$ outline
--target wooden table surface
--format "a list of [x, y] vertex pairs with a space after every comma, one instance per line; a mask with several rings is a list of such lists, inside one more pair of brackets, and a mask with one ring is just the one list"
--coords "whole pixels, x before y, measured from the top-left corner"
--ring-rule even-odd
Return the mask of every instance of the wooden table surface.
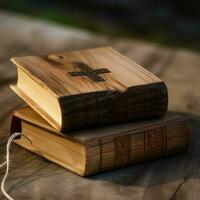
[[[11, 164], [9, 177], [6, 184], [7, 191], [16, 199], [70, 199], [77, 200], [81, 199], [89, 200], [93, 199], [98, 200], [129, 200], [152, 199], [150, 200], [200, 199], [200, 100], [200, 92], [199, 88], [200, 84], [200, 56], [196, 53], [180, 49], [163, 48], [143, 42], [120, 38], [116, 39], [108, 38], [84, 31], [39, 21], [7, 13], [1, 11], [0, 14], [0, 122], [0, 157], [1, 163], [4, 159], [6, 141], [9, 135], [9, 122], [12, 111], [25, 105], [9, 88], [9, 84], [16, 80], [16, 70], [13, 64], [9, 60], [10, 57], [23, 55], [36, 54], [40, 54], [101, 46], [111, 46], [150, 70], [155, 73], [165, 81], [169, 90], [169, 109], [176, 112], [180, 112], [187, 118], [192, 131], [191, 145], [188, 153], [182, 155], [156, 161], [141, 164], [85, 178], [80, 177], [25, 150], [15, 145], [12, 145], [11, 152]], [[5, 168], [1, 168], [0, 172], [1, 178], [4, 173]], [[4, 199], [1, 193], [0, 199]]]

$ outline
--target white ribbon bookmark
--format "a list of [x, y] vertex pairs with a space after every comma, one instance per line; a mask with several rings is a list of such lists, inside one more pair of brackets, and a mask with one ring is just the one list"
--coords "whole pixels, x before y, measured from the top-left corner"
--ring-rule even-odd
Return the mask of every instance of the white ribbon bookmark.
[[10, 146], [13, 140], [19, 136], [21, 135], [25, 137], [25, 138], [31, 142], [29, 138], [21, 133], [17, 132], [16, 132], [14, 133], [13, 133], [10, 137], [7, 142], [6, 149], [6, 161], [4, 161], [1, 165], [0, 163], [0, 168], [4, 167], [6, 164], [6, 170], [3, 178], [1, 184], [1, 190], [3, 194], [6, 198], [10, 200], [14, 200], [5, 190], [5, 182], [9, 173], [9, 163], [10, 159], [9, 161], [10, 157]]

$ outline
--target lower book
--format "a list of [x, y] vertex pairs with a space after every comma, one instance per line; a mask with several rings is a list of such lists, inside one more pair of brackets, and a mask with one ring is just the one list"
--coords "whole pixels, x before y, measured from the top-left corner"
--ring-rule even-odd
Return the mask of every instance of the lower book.
[[185, 120], [182, 116], [172, 113], [167, 113], [166, 116], [160, 119], [129, 123], [84, 130], [65, 133], [56, 132], [48, 123], [30, 108], [23, 108], [14, 112], [11, 124], [11, 133], [18, 132], [22, 132], [26, 137], [22, 136], [14, 141], [15, 143], [26, 149], [39, 155], [65, 168], [82, 176], [85, 176], [141, 162], [150, 160], [154, 160], [162, 157], [169, 156], [185, 152], [188, 149], [190, 132]]

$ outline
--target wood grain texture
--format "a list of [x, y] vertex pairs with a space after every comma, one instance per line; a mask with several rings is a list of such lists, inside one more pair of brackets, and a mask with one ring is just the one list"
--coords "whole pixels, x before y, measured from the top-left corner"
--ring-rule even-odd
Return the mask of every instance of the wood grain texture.
[[[91, 200], [95, 199], [99, 200], [103, 200], [107, 199], [112, 200], [120, 199], [127, 200], [170, 200], [199, 200], [200, 192], [200, 175], [199, 168], [200, 146], [200, 119], [199, 115], [200, 111], [199, 97], [200, 93], [199, 86], [200, 82], [198, 70], [199, 70], [200, 60], [199, 54], [179, 49], [162, 48], [158, 46], [145, 42], [121, 38], [106, 38], [83, 31], [55, 25], [7, 13], [0, 11], [0, 39], [1, 43], [0, 48], [0, 106], [1, 110], [0, 115], [0, 137], [1, 141], [0, 150], [0, 157], [2, 162], [5, 157], [5, 150], [6, 140], [9, 135], [9, 124], [12, 111], [25, 105], [9, 88], [9, 84], [13, 83], [16, 79], [16, 70], [9, 61], [9, 57], [20, 56], [30, 54], [40, 54], [50, 52], [70, 51], [75, 49], [88, 48], [108, 45], [113, 47], [146, 68], [156, 73], [165, 80], [169, 90], [169, 108], [177, 112], [187, 112], [182, 114], [186, 117], [192, 131], [190, 147], [187, 153], [182, 155], [136, 165], [113, 171], [103, 173], [87, 178], [82, 178], [50, 162], [15, 145], [11, 145], [11, 158], [10, 173], [6, 185], [7, 191], [16, 199], [25, 200], [46, 199], [50, 200], [57, 199]], [[139, 149], [142, 144], [138, 143], [139, 150], [135, 149], [135, 155], [139, 158], [142, 154]], [[3, 167], [0, 171], [1, 178], [4, 173]], [[5, 199], [1, 192], [0, 198]]]
[[[44, 56], [33, 56], [13, 58], [12, 60], [22, 71], [18, 72], [19, 76], [24, 73], [40, 85], [46, 90], [40, 93], [44, 93], [46, 91], [57, 97], [60, 107], [57, 111], [50, 113], [49, 106], [43, 105], [49, 98], [39, 100], [32, 97], [37, 95], [37, 91], [31, 95], [24, 90], [22, 81], [12, 88], [19, 96], [23, 99], [37, 112], [59, 131], [64, 131], [86, 127], [92, 127], [121, 122], [132, 120], [139, 120], [160, 117], [166, 113], [168, 101], [167, 89], [165, 83], [156, 76], [113, 49], [109, 47], [105, 48], [88, 49], [79, 51], [75, 51], [67, 53], [51, 54]], [[54, 116], [55, 112], [59, 113]], [[31, 83], [26, 84], [31, 86]]]
[[[133, 133], [139, 130], [144, 131], [144, 129], [152, 129], [155, 127], [159, 127], [169, 123], [178, 122], [185, 122], [185, 119], [181, 116], [177, 114], [170, 113], [170, 112], [166, 114], [163, 118], [157, 119], [153, 119], [144, 121], [137, 122], [121, 123], [116, 125], [110, 126], [104, 126], [96, 128], [85, 129], [81, 130], [64, 132], [59, 132], [53, 128], [39, 115], [35, 112], [29, 107], [25, 107], [14, 111], [13, 114], [13, 120], [11, 120], [11, 124], [16, 122], [14, 121], [18, 119], [18, 118], [23, 120], [33, 125], [35, 125], [50, 132], [62, 137], [70, 138], [85, 145], [94, 146], [93, 143], [97, 144], [99, 142], [95, 142], [95, 140], [99, 141], [98, 140], [105, 137], [106, 138], [114, 137], [115, 135], [119, 136], [124, 135], [126, 135], [126, 133]], [[11, 126], [11, 133], [15, 132], [12, 129], [12, 124]], [[156, 136], [156, 134], [158, 132], [154, 132]], [[19, 125], [16, 127], [20, 127]], [[151, 135], [151, 131], [149, 134]]]
[[[47, 88], [51, 93], [59, 98], [64, 96], [77, 95], [94, 92], [111, 90], [112, 91], [126, 91], [128, 88], [155, 83], [162, 82], [160, 79], [150, 72], [143, 68], [138, 64], [129, 59], [113, 49], [109, 47], [104, 47], [100, 48], [87, 49], [79, 51], [74, 51], [65, 53], [49, 54], [45, 56], [31, 56], [11, 58], [12, 62], [22, 69], [32, 77], [35, 81], [40, 83], [42, 86]], [[78, 63], [89, 66], [93, 70], [104, 68], [108, 69], [111, 72], [98, 75], [105, 79], [105, 81], [94, 83], [96, 82], [85, 76], [82, 75], [74, 77], [69, 74], [75, 71], [79, 71], [81, 70], [74, 64]]]
[[[183, 117], [175, 114], [170, 113], [166, 114], [164, 118], [139, 122], [115, 125], [107, 127], [70, 132], [65, 134], [57, 132], [37, 114], [31, 108], [26, 108], [15, 111], [11, 125], [11, 133], [20, 132], [31, 138], [33, 146], [29, 141], [22, 137], [15, 140], [17, 144], [58, 164], [82, 176], [89, 175], [104, 171], [126, 166], [131, 164], [160, 158], [166, 156], [178, 154], [186, 151], [188, 147], [190, 139], [190, 131]], [[67, 144], [69, 141], [75, 150], [81, 145], [83, 146], [81, 152], [74, 154], [70, 153], [68, 162], [64, 162], [65, 155], [63, 151], [65, 150], [67, 157], [69, 152]], [[22, 124], [24, 120], [34, 128], [34, 130], [27, 132], [29, 130], [23, 129]], [[73, 165], [69, 161], [76, 157], [80, 157], [79, 161], [73, 161]], [[59, 160], [58, 154], [63, 154], [63, 162]], [[58, 141], [58, 144], [51, 145], [52, 140]], [[85, 160], [81, 164], [82, 167], [78, 168], [80, 160]], [[60, 152], [55, 152], [60, 146]], [[45, 139], [49, 136], [52, 139]], [[137, 152], [137, 156], [135, 156], [135, 151]], [[137, 146], [139, 142], [141, 146]]]

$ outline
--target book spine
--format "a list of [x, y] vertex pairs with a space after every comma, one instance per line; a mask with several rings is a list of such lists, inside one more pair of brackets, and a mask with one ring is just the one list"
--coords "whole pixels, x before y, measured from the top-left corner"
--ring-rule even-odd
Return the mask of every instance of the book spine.
[[184, 121], [177, 121], [169, 124], [151, 128], [132, 134], [127, 134], [120, 136], [114, 138], [110, 137], [99, 140], [99, 146], [94, 148], [99, 148], [99, 156], [97, 155], [94, 160], [90, 158], [88, 164], [86, 168], [86, 175], [88, 175], [96, 173], [137, 163], [156, 159], [167, 156], [171, 156], [177, 154], [182, 153], [186, 151], [189, 143], [189, 129]]
[[145, 86], [137, 86], [130, 88], [125, 92], [113, 91], [108, 91], [98, 92], [91, 94], [85, 94], [80, 97], [74, 96], [69, 99], [61, 98], [59, 99], [61, 107], [62, 115], [63, 119], [62, 124], [62, 132], [68, 130], [79, 129], [85, 127], [95, 127], [108, 124], [112, 124], [127, 121], [142, 120], [162, 117], [166, 113], [168, 104], [168, 97], [167, 88], [164, 82], [156, 83], [149, 84]]

